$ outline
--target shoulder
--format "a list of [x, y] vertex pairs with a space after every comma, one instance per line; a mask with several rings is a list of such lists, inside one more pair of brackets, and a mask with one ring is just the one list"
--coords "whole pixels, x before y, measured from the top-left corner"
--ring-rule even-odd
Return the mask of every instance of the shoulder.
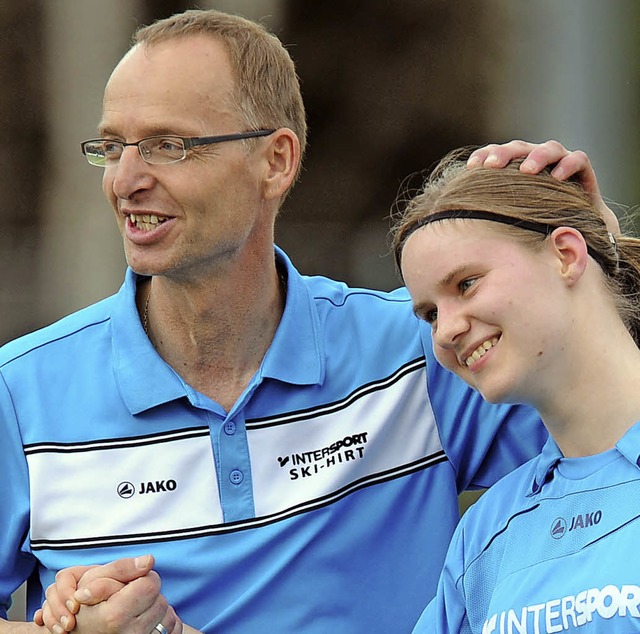
[[430, 337], [429, 326], [417, 318], [413, 312], [411, 299], [405, 288], [399, 288], [393, 291], [385, 291], [354, 287], [322, 277], [302, 277], [310, 297], [318, 326], [326, 345], [332, 349], [336, 347], [357, 351], [363, 363], [373, 356], [379, 359], [387, 358], [389, 362], [398, 363], [402, 360], [425, 359], [426, 348], [430, 348]]
[[471, 545], [477, 552], [484, 550], [494, 537], [505, 530], [512, 518], [537, 506], [537, 501], [530, 495], [540, 457], [536, 456], [503, 477], [486, 491], [467, 511], [460, 522], [460, 531], [464, 533], [465, 549]]
[[322, 325], [341, 323], [346, 327], [350, 324], [355, 325], [364, 332], [376, 330], [376, 323], [381, 325], [380, 331], [395, 323], [397, 331], [401, 326], [413, 335], [421, 329], [427, 326], [418, 319], [413, 312], [411, 299], [407, 290], [403, 287], [390, 291], [353, 287], [343, 282], [318, 275], [303, 275], [294, 266], [284, 252], [276, 248], [276, 256], [287, 270], [290, 295], [287, 300], [287, 305], [291, 300], [295, 305], [293, 313], [300, 320], [309, 309]]
[[0, 369], [19, 361], [20, 359], [38, 354], [46, 354], [50, 352], [57, 354], [62, 354], [65, 347], [76, 345], [80, 339], [90, 340], [95, 328], [109, 322], [114, 298], [110, 297], [90, 306], [73, 313], [50, 325], [9, 342], [0, 348]]
[[391, 310], [412, 312], [411, 297], [404, 286], [391, 291], [378, 290], [366, 288], [352, 287], [345, 283], [320, 276], [301, 276], [309, 291], [319, 305], [324, 303], [328, 306], [340, 307], [365, 303], [377, 304]]
[[367, 329], [367, 325], [374, 329], [376, 325], [391, 324], [409, 329], [415, 334], [420, 328], [429, 328], [426, 324], [420, 321], [413, 312], [411, 299], [407, 290], [401, 287], [391, 291], [387, 291], [347, 286], [345, 283], [318, 276], [310, 277], [302, 276], [302, 280], [312, 299], [321, 318], [328, 319], [336, 319], [355, 320]]

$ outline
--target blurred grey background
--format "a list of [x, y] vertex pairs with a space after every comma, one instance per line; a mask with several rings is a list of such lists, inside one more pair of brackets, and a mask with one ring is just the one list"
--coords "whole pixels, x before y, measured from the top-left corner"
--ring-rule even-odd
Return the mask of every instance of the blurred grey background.
[[399, 284], [388, 251], [389, 210], [406, 177], [426, 169], [451, 148], [522, 138], [536, 142], [555, 137], [568, 147], [587, 151], [596, 169], [604, 196], [631, 208], [640, 201], [640, 85], [640, 3], [633, 0], [346, 0], [336, 3], [307, 0], [20, 0], [0, 0], [0, 119], [4, 137], [0, 146], [0, 343], [41, 326], [116, 291], [122, 280], [125, 266], [119, 235], [100, 188], [101, 171], [88, 165], [80, 153], [79, 142], [94, 135], [105, 82], [137, 25], [189, 8], [217, 8], [262, 21], [283, 40], [297, 64], [309, 117], [310, 143], [302, 179], [286, 203], [278, 225], [277, 240], [304, 274], [323, 273], [355, 284], [389, 289]]
[[555, 137], [569, 147], [587, 150], [596, 168], [603, 192], [614, 201], [634, 206], [639, 197], [640, 128], [639, 124], [640, 4], [635, 0], [394, 0], [344, 0], [338, 4], [308, 0], [107, 0], [0, 0], [0, 119], [4, 136], [0, 149], [0, 343], [45, 324], [117, 290], [125, 269], [119, 235], [100, 188], [101, 171], [85, 163], [78, 142], [93, 136], [100, 114], [102, 91], [111, 70], [127, 47], [130, 35], [138, 25], [189, 7], [216, 7], [262, 21], [280, 36], [297, 63], [309, 116], [310, 144], [302, 179], [287, 202], [279, 222], [277, 239], [304, 273], [324, 273], [357, 285], [390, 288], [398, 283], [387, 247], [388, 213], [404, 178], [431, 166], [443, 153], [458, 146], [521, 138], [537, 141]]

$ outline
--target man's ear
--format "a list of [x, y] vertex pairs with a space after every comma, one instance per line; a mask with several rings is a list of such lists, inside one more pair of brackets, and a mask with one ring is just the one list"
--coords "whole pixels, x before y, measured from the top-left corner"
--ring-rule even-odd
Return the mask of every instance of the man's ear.
[[265, 151], [268, 166], [264, 184], [264, 194], [266, 198], [282, 198], [294, 182], [300, 160], [300, 145], [297, 135], [288, 128], [280, 128], [267, 138], [269, 142]]
[[573, 285], [579, 280], [587, 266], [588, 258], [587, 244], [581, 232], [571, 227], [557, 227], [549, 236], [550, 245], [557, 260], [560, 273], [569, 285]]

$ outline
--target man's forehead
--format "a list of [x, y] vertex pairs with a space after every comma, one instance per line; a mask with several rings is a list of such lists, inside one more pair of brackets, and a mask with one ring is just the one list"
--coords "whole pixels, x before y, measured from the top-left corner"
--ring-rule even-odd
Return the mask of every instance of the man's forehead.
[[192, 36], [180, 39], [175, 38], [149, 47], [139, 44], [129, 51], [114, 70], [105, 89], [103, 104], [103, 118], [107, 120], [137, 110], [141, 116], [159, 119], [176, 116], [201, 118], [213, 116], [221, 117], [231, 113], [231, 97], [233, 90], [233, 80], [225, 50], [216, 47], [216, 39]]
[[219, 86], [229, 88], [233, 86], [233, 73], [227, 49], [219, 39], [201, 34], [182, 37], [176, 37], [149, 45], [142, 43], [134, 45], [123, 57], [112, 72], [107, 84], [107, 88], [120, 81], [130, 79], [147, 83], [152, 80], [161, 82], [168, 88], [174, 83], [184, 86], [193, 85]]

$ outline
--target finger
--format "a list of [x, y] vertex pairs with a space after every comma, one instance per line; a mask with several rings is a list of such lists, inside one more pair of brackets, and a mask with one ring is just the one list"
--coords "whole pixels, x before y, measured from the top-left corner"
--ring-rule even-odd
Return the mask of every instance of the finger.
[[552, 171], [552, 175], [560, 180], [565, 180], [574, 176], [578, 176], [581, 183], [585, 189], [591, 193], [598, 190], [597, 180], [592, 166], [587, 154], [582, 151], [578, 150], [569, 153], [560, 160]]
[[82, 585], [78, 589], [74, 595], [76, 602], [83, 605], [95, 605], [107, 600], [126, 585], [121, 582], [107, 577], [94, 580]]
[[78, 586], [85, 586], [93, 580], [101, 578], [110, 578], [123, 583], [127, 583], [145, 575], [151, 570], [154, 564], [154, 558], [150, 555], [144, 555], [139, 557], [119, 559], [103, 565], [92, 568], [86, 572], [78, 582]]
[[159, 576], [152, 570], [147, 576], [133, 581], [125, 585], [121, 590], [110, 597], [107, 601], [95, 606], [83, 606], [80, 613], [81, 617], [84, 610], [103, 609], [107, 620], [111, 625], [113, 631], [152, 632], [157, 623], [163, 623], [169, 632], [174, 628], [176, 616], [166, 599], [160, 592], [161, 582]]
[[520, 140], [514, 140], [504, 144], [490, 144], [482, 147], [474, 151], [469, 157], [467, 163], [468, 167], [485, 167], [498, 168], [506, 166], [509, 162], [517, 158], [523, 158], [529, 154], [537, 145]]
[[[184, 630], [183, 624], [173, 611], [171, 618], [169, 615], [168, 617], [169, 612], [167, 612], [159, 622], [152, 626], [151, 634], [157, 634], [157, 630], [155, 628], [156, 625], [161, 624], [163, 625], [167, 633], [168, 634], [183, 634]], [[141, 627], [149, 627], [145, 624], [141, 623]]]
[[561, 143], [551, 140], [537, 144], [520, 140], [516, 140], [501, 144], [490, 144], [473, 152], [470, 156], [467, 163], [469, 167], [479, 167], [502, 168], [512, 161], [518, 159], [524, 159], [520, 169], [524, 172], [531, 173], [537, 173], [547, 166], [557, 163], [570, 153]]
[[43, 610], [44, 609], [40, 608], [35, 611], [33, 618], [33, 620], [36, 625], [42, 626], [44, 625], [43, 614]]
[[601, 195], [595, 171], [587, 154], [581, 150], [569, 151], [556, 141], [549, 141], [533, 149], [520, 167], [521, 171], [529, 171], [529, 173], [537, 173], [547, 165], [556, 163], [550, 174], [559, 180], [565, 180], [572, 178], [578, 181], [587, 194], [588, 193], [593, 204], [599, 211], [609, 231], [615, 235], [620, 235], [620, 225], [617, 217], [611, 208], [607, 206]]
[[167, 611], [160, 622], [166, 629], [168, 634], [183, 634], [183, 625], [181, 621], [177, 616], [172, 606], [168, 605]]
[[152, 570], [145, 576], [134, 580], [123, 586], [121, 590], [108, 599], [108, 602], [116, 602], [127, 607], [125, 609], [128, 615], [133, 616], [139, 616], [149, 609], [160, 599], [159, 603], [166, 609], [168, 604], [164, 598], [160, 593], [161, 585], [161, 580], [158, 574]]
[[58, 622], [62, 616], [72, 617], [76, 613], [79, 608], [79, 604], [72, 598], [78, 586], [78, 580], [94, 566], [76, 566], [61, 570], [56, 574], [55, 583], [48, 587], [45, 596], [50, 596], [50, 603], [49, 608]]
[[49, 608], [49, 603], [45, 601], [41, 610], [39, 610], [40, 613], [37, 618], [34, 615], [34, 620], [37, 625], [44, 626], [51, 632], [55, 634], [60, 634], [63, 632], [69, 632], [75, 628], [75, 617], [69, 617], [65, 615], [59, 618], [53, 615], [52, 611]]
[[65, 600], [63, 592], [69, 592], [69, 588], [75, 590], [75, 577], [81, 575], [81, 571], [78, 570], [73, 573], [68, 570], [60, 574], [56, 575], [56, 582], [48, 587], [45, 592], [46, 599], [42, 607], [42, 614], [41, 616], [43, 623], [49, 630], [58, 632], [62, 630], [69, 631], [75, 626], [75, 620], [73, 615], [77, 611], [75, 606], [69, 600]]
[[[56, 574], [55, 583], [48, 587], [48, 591], [54, 587], [58, 595], [63, 603], [72, 598], [74, 593], [77, 589], [79, 580], [88, 572], [93, 568], [97, 568], [97, 566], [76, 566], [61, 570]], [[79, 606], [72, 607], [68, 608], [75, 613]]]
[[532, 146], [530, 150], [525, 157], [520, 167], [521, 172], [534, 174], [538, 173], [546, 167], [556, 164], [572, 153], [560, 143], [554, 140], [550, 140], [540, 144]]

